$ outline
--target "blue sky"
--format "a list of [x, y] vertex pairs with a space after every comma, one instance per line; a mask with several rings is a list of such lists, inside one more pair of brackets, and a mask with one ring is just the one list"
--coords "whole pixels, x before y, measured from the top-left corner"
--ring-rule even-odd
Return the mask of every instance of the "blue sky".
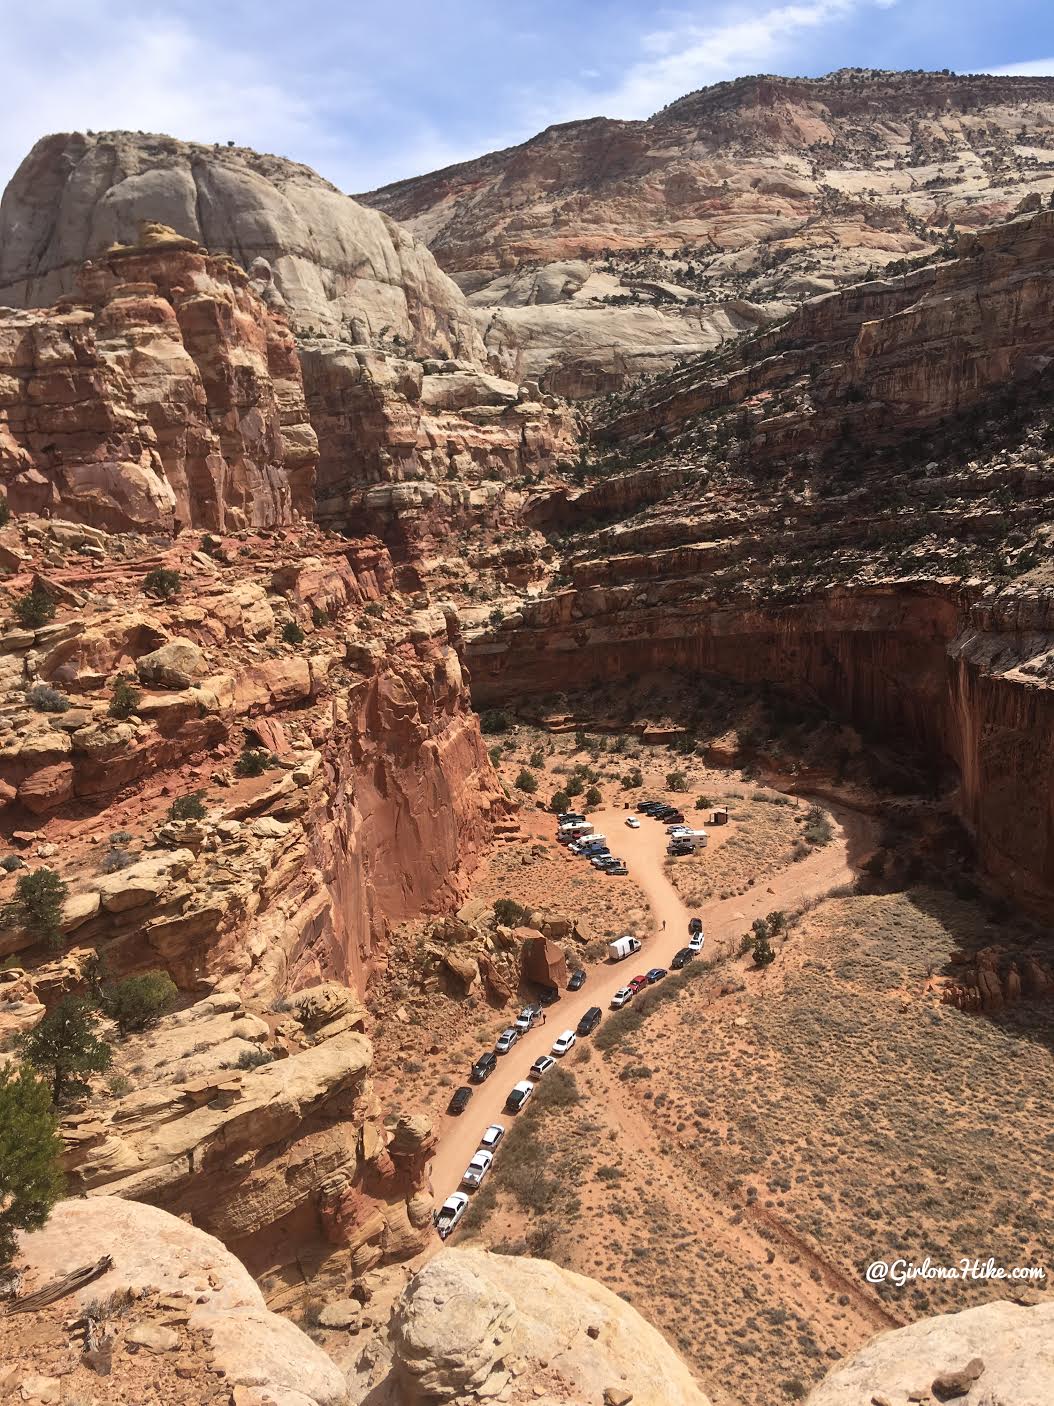
[[156, 8], [146, 0], [0, 0], [0, 29], [4, 53], [4, 117], [0, 127], [0, 186], [39, 136], [56, 130], [119, 128], [151, 130], [207, 142], [231, 140], [305, 161], [347, 191], [363, 190], [521, 141], [551, 123], [595, 115], [642, 118], [687, 91], [749, 72], [818, 74], [844, 65], [1054, 73], [1054, 4], [1040, 0], [774, 0], [682, 4], [667, 8], [637, 0], [520, 0], [512, 6], [491, 0], [398, 0], [387, 5], [359, 0], [169, 0]]

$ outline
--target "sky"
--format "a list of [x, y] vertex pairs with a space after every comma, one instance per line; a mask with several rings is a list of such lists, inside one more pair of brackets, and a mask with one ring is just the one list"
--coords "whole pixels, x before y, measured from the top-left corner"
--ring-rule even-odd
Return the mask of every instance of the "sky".
[[668, 8], [639, 0], [405, 0], [386, 5], [374, 0], [167, 0], [162, 6], [143, 0], [0, 0], [0, 49], [4, 56], [4, 110], [0, 128], [0, 188], [38, 137], [52, 132], [120, 128], [160, 132], [207, 143], [228, 141], [304, 161], [347, 192], [362, 191], [520, 142], [553, 123], [593, 116], [643, 118], [690, 90], [753, 72], [816, 75], [844, 66], [1054, 74], [1054, 5], [1045, 0], [750, 0], [733, 3], [685, 3]]

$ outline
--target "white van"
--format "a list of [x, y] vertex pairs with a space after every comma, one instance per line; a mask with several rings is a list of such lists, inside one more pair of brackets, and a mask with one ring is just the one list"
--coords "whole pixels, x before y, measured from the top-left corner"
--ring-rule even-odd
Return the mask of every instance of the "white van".
[[642, 943], [636, 938], [628, 934], [608, 943], [609, 961], [621, 961], [642, 950]]

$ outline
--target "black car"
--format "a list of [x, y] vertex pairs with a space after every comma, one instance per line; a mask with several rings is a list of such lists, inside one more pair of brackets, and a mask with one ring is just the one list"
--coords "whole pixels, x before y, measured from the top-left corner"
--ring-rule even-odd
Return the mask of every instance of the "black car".
[[675, 857], [684, 857], [690, 855], [694, 852], [693, 847], [689, 845], [670, 844], [667, 848], [668, 855]]
[[579, 813], [562, 813], [557, 816], [558, 824], [562, 824], [580, 822], [584, 822], [585, 816]]
[[664, 817], [666, 823], [681, 824], [685, 824], [685, 817], [682, 811], [676, 810], [672, 810], [668, 815]]
[[553, 985], [542, 985], [537, 988], [538, 991], [537, 1000], [540, 1005], [547, 1007], [552, 1005], [560, 999], [560, 993], [558, 988]]
[[671, 968], [677, 970], [681, 969], [694, 959], [694, 954], [688, 946], [677, 951], [672, 958], [670, 964]]
[[570, 975], [567, 987], [568, 991], [574, 992], [580, 990], [586, 981], [587, 973], [582, 969], [576, 969]]
[[602, 1018], [602, 1010], [595, 1006], [588, 1009], [579, 1022], [577, 1028], [577, 1035], [582, 1036], [588, 1036], [596, 1029]]
[[447, 1113], [455, 1115], [459, 1115], [465, 1110], [473, 1094], [472, 1088], [468, 1086], [461, 1086], [454, 1093], [448, 1106]]
[[688, 930], [690, 935], [703, 932], [703, 924], [701, 918], [697, 917], [692, 917], [689, 923]]
[[657, 809], [661, 808], [662, 802], [650, 800], [637, 803], [635, 808], [637, 812], [648, 814]]
[[475, 1083], [482, 1083], [493, 1073], [497, 1066], [498, 1058], [494, 1051], [487, 1051], [471, 1066], [470, 1079]]

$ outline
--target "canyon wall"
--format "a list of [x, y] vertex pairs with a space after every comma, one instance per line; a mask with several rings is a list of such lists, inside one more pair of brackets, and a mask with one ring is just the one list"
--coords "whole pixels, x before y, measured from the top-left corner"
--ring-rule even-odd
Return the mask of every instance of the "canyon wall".
[[467, 293], [491, 356], [512, 375], [540, 379], [547, 388], [574, 397], [599, 397], [647, 373], [662, 372], [788, 314], [801, 300], [857, 281], [870, 272], [935, 252], [956, 228], [976, 229], [1014, 213], [1024, 199], [1046, 202], [1054, 188], [1054, 80], [1047, 78], [845, 69], [816, 79], [757, 75], [692, 92], [642, 122], [596, 118], [555, 125], [514, 147], [385, 187], [358, 197], [411, 227]]
[[17, 513], [44, 511], [109, 530], [171, 533], [184, 526], [229, 529], [285, 523], [311, 514], [318, 440], [308, 420], [295, 344], [286, 322], [266, 308], [239, 267], [160, 226], [143, 225], [134, 245], [111, 251], [80, 269], [76, 292], [52, 309], [0, 312], [0, 477], [10, 508]]

